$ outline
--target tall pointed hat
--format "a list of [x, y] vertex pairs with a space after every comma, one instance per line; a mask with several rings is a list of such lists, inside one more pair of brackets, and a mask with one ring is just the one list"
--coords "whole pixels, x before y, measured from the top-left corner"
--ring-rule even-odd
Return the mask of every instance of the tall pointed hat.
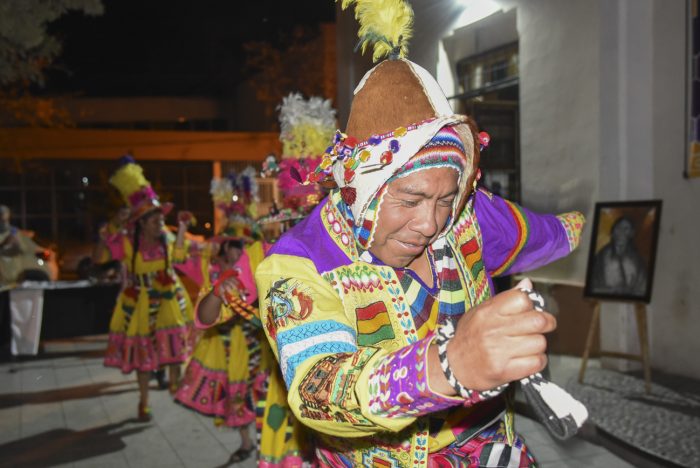
[[121, 156], [121, 158], [119, 162], [120, 166], [109, 179], [109, 183], [115, 187], [120, 193], [130, 210], [129, 221], [131, 224], [147, 213], [156, 210], [160, 210], [166, 215], [173, 209], [173, 204], [169, 202], [161, 203], [157, 194], [149, 182], [144, 175], [142, 166], [136, 163], [133, 157], [129, 155]]
[[[400, 171], [405, 171], [407, 163], [426, 147], [433, 147], [432, 156], [440, 158], [456, 155], [450, 161], [459, 160], [460, 170], [460, 196], [455, 201], [455, 208], [459, 206], [467, 194], [477, 173], [480, 147], [476, 126], [467, 116], [455, 114], [438, 83], [424, 68], [405, 58], [413, 20], [412, 8], [404, 0], [346, 0], [341, 4], [344, 9], [354, 3], [356, 18], [360, 21], [359, 36], [363, 51], [371, 44], [374, 48], [374, 61], [388, 57], [366, 73], [354, 91], [346, 132], [337, 132], [318, 169], [308, 177], [308, 182], [317, 182], [332, 178], [340, 188], [343, 198], [353, 213], [355, 226], [372, 226], [379, 207], [375, 205], [381, 202], [378, 192], [388, 180]], [[365, 244], [371, 243], [371, 233]]]

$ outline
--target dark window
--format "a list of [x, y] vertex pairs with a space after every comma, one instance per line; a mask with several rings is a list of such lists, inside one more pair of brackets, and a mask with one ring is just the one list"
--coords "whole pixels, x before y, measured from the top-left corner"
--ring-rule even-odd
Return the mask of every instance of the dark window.
[[518, 43], [513, 43], [460, 60], [457, 64], [457, 74], [461, 93], [450, 98], [456, 111], [471, 116], [477, 123], [480, 130], [488, 132], [491, 138], [490, 146], [482, 154], [480, 165], [482, 176], [480, 183], [493, 192], [506, 198], [518, 202], [520, 198], [519, 108], [518, 53]]

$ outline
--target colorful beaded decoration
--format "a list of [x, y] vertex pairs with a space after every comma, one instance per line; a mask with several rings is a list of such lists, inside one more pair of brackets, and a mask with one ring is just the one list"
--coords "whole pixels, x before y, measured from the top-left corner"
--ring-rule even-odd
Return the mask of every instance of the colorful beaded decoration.
[[389, 143], [389, 149], [380, 154], [379, 163], [362, 166], [362, 174], [379, 171], [393, 162], [395, 154], [399, 152], [401, 148], [399, 139], [404, 136], [410, 131], [414, 130], [436, 119], [432, 118], [404, 127], [399, 127], [392, 131], [379, 135], [370, 136], [367, 140], [360, 142], [356, 138], [343, 133], [339, 130], [335, 133], [333, 144], [326, 149], [321, 162], [314, 172], [310, 173], [304, 184], [315, 183], [332, 177], [332, 166], [337, 162], [342, 162], [344, 169], [343, 181], [347, 184], [352, 182], [360, 165], [366, 163], [373, 154], [366, 148], [378, 145], [388, 138], [393, 138]]

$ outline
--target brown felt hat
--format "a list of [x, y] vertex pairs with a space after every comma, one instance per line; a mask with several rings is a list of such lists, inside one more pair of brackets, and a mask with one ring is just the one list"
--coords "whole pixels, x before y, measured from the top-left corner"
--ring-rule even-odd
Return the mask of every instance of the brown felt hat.
[[[393, 152], [393, 162], [386, 165], [385, 174], [390, 174], [407, 162], [415, 154], [444, 126], [452, 126], [458, 134], [466, 151], [466, 160], [465, 186], [470, 188], [476, 175], [479, 161], [479, 148], [478, 131], [474, 122], [466, 116], [455, 115], [443, 91], [428, 71], [411, 61], [402, 58], [385, 60], [367, 72], [355, 89], [345, 134], [358, 142], [358, 146], [371, 152], [371, 156], [357, 168], [358, 174], [362, 174], [363, 164], [375, 165], [381, 154], [387, 150], [391, 140], [396, 139], [400, 149]], [[352, 186], [356, 188], [358, 203], [351, 206], [357, 220], [362, 221], [366, 208], [386, 176], [376, 173], [360, 176], [349, 182], [343, 164], [335, 164], [333, 169], [334, 177], [339, 186]], [[371, 142], [378, 136], [382, 136], [382, 143]]]
[[[443, 92], [435, 80], [425, 69], [406, 59], [383, 60], [368, 72], [356, 88], [345, 133], [362, 141], [367, 140], [370, 136], [384, 133], [429, 119], [454, 114]], [[471, 118], [464, 118], [464, 124], [455, 125], [467, 148], [474, 148], [472, 165], [475, 172], [479, 161], [479, 146], [477, 126]]]
[[397, 128], [438, 116], [435, 106], [428, 96], [422, 82], [408, 60], [385, 60], [376, 66], [359, 88], [354, 97], [347, 126], [346, 133], [355, 137], [360, 141], [365, 140], [373, 135], [385, 133]]

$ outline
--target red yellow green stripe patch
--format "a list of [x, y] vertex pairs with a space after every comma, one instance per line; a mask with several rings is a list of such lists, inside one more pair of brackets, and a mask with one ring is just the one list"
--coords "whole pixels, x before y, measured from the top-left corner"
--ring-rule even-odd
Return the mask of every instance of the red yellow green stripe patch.
[[357, 329], [358, 334], [357, 336], [358, 344], [362, 346], [372, 345], [384, 340], [395, 338], [393, 331], [388, 312], [383, 301], [379, 301], [365, 307], [356, 309]]
[[500, 266], [493, 271], [491, 275], [495, 276], [499, 275], [508, 270], [511, 266], [528, 241], [530, 230], [527, 218], [518, 206], [508, 201], [504, 200], [509, 211], [513, 217], [515, 226], [517, 229], [517, 236], [513, 247]]

